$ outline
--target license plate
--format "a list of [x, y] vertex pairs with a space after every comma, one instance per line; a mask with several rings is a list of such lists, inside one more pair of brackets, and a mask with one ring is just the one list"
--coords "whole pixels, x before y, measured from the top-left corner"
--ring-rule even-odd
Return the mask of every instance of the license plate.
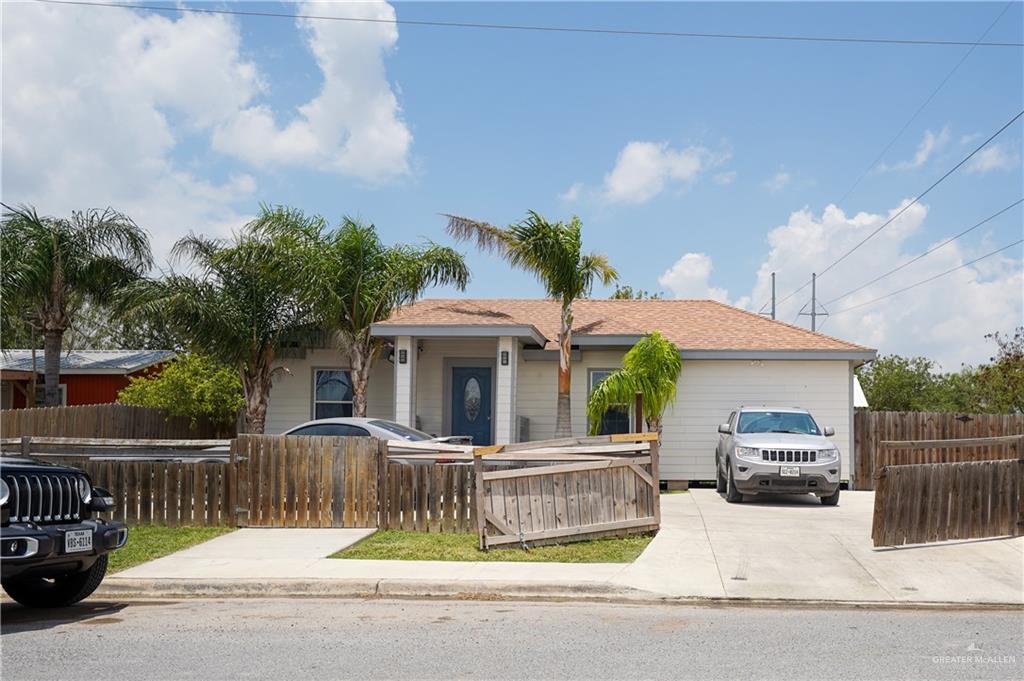
[[800, 477], [800, 467], [796, 466], [780, 466], [780, 477]]
[[65, 532], [65, 553], [91, 551], [93, 547], [93, 535], [91, 530], [70, 530]]

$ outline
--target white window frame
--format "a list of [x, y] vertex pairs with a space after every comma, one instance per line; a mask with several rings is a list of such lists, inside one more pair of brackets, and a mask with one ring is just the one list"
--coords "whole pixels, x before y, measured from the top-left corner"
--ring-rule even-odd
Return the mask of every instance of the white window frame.
[[[618, 370], [617, 368], [606, 368], [594, 367], [588, 369], [588, 384], [587, 393], [588, 399], [595, 386], [594, 379], [594, 375], [599, 373], [608, 374]], [[629, 403], [622, 405], [626, 408], [627, 416], [629, 423], [629, 432], [634, 432], [635, 424], [634, 425], [635, 415], [634, 410]], [[590, 424], [588, 415], [587, 432], [590, 432]]]
[[345, 367], [315, 367], [312, 369], [311, 386], [311, 392], [310, 415], [311, 420], [315, 420], [317, 411], [316, 408], [318, 404], [347, 404], [351, 405], [354, 414], [354, 407], [353, 400], [325, 400], [317, 399], [316, 393], [318, 373], [327, 371], [336, 372], [343, 372], [348, 374], [350, 385], [352, 384], [352, 373], [350, 369]]

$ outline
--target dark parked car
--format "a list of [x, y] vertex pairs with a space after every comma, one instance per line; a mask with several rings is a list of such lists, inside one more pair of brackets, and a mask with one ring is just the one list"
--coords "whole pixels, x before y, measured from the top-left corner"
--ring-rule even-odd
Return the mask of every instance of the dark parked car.
[[0, 583], [9, 596], [21, 604], [31, 607], [58, 607], [70, 605], [87, 597], [99, 586], [107, 570], [108, 554], [126, 543], [128, 531], [123, 523], [101, 519], [96, 514], [113, 509], [114, 503], [108, 491], [92, 486], [87, 475], [77, 469], [19, 457], [1, 457], [0, 465]]

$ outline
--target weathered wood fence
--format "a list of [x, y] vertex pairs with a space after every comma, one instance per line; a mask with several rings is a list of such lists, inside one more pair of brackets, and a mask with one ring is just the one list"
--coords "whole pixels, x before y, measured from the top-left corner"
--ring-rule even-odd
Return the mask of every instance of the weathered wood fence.
[[882, 412], [856, 411], [854, 418], [854, 483], [857, 490], [873, 490], [875, 475], [884, 466], [899, 463], [940, 463], [946, 461], [989, 460], [1012, 458], [1016, 455], [1011, 446], [1003, 442], [976, 447], [922, 447], [901, 453], [898, 460], [892, 458], [895, 450], [882, 448], [881, 443], [888, 441], [928, 441], [1008, 436], [1024, 432], [1024, 414], [973, 414], [914, 412]]
[[169, 416], [164, 410], [116, 404], [48, 407], [0, 411], [0, 437], [7, 438], [20, 437], [24, 435], [58, 437], [130, 439], [207, 439], [234, 436], [233, 428], [219, 427], [206, 420], [199, 420], [194, 426], [187, 417]]
[[1011, 459], [948, 461], [940, 463], [897, 463], [884, 466], [876, 473], [872, 538], [875, 546], [896, 546], [949, 540], [1024, 535], [1024, 435], [1006, 437], [929, 441], [880, 442], [887, 457], [912, 459], [911, 452], [922, 449], [965, 451], [973, 448], [991, 450], [1003, 447], [1009, 448], [1017, 455]]
[[237, 479], [237, 503], [240, 514], [239, 523], [251, 527], [378, 527], [378, 491], [382, 484], [382, 470], [385, 465], [386, 443], [372, 438], [241, 435], [232, 443], [230, 468]]
[[[612, 446], [581, 446], [547, 447], [561, 453], [563, 457], [581, 456], [588, 460], [486, 471], [484, 466], [485, 458], [480, 451], [474, 461], [474, 489], [477, 529], [481, 549], [510, 544], [530, 545], [571, 541], [657, 530], [660, 523], [660, 499], [658, 485], [658, 450], [657, 433], [609, 436]], [[531, 449], [529, 443], [511, 446], [496, 454], [514, 459], [518, 454], [538, 456], [545, 453], [541, 448]]]
[[87, 472], [95, 486], [109, 490], [115, 501], [115, 506], [109, 517], [134, 525], [205, 526], [235, 526], [236, 519], [231, 502], [231, 479], [229, 466], [217, 463], [178, 463], [162, 461], [94, 461], [45, 457], [51, 461], [73, 466]]

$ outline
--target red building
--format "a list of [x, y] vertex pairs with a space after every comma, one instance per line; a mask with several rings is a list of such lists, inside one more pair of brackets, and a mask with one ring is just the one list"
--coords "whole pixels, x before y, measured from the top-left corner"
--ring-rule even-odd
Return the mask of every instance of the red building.
[[[61, 353], [60, 380], [62, 404], [69, 405], [115, 403], [119, 391], [128, 385], [130, 377], [156, 374], [176, 354], [169, 350], [82, 350]], [[15, 349], [0, 352], [0, 408], [7, 409], [26, 408], [33, 370], [31, 350]], [[43, 406], [43, 351], [38, 349], [35, 362], [37, 406]]]

